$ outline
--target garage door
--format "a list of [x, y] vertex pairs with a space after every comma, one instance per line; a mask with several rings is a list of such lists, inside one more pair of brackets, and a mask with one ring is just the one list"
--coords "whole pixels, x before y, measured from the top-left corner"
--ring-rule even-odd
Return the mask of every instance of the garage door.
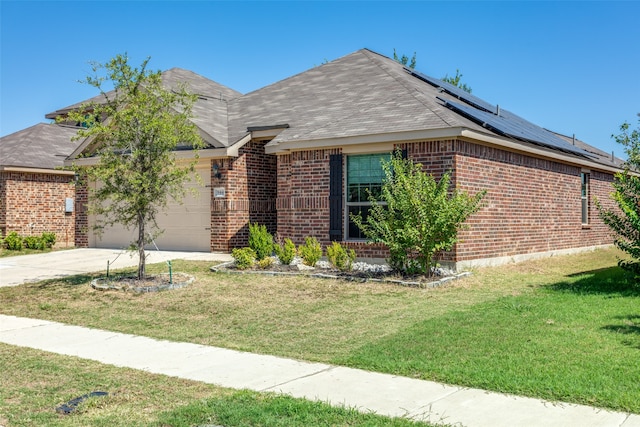
[[[163, 234], [156, 239], [156, 244], [160, 250], [202, 251], [210, 252], [210, 225], [211, 217], [210, 208], [211, 194], [209, 162], [196, 167], [196, 171], [201, 178], [201, 183], [197, 183], [193, 180], [184, 185], [188, 190], [181, 204], [170, 200], [165, 211], [159, 214], [157, 219], [159, 227], [164, 230]], [[120, 225], [115, 225], [105, 229], [100, 237], [92, 231], [89, 232], [89, 243], [90, 247], [107, 248], [126, 248], [137, 239], [137, 228], [127, 229]], [[95, 217], [89, 216], [90, 231], [95, 223]], [[148, 248], [155, 249], [152, 243]], [[192, 194], [191, 189], [197, 190]]]

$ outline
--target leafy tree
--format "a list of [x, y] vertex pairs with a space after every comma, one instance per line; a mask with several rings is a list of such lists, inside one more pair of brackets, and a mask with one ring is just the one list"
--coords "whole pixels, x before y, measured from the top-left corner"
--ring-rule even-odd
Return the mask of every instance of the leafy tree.
[[465, 83], [461, 83], [461, 79], [463, 75], [459, 72], [459, 69], [456, 69], [456, 75], [453, 77], [449, 77], [448, 74], [443, 77], [442, 80], [455, 86], [465, 91], [465, 92], [472, 93], [472, 89]]
[[628, 157], [624, 171], [616, 174], [616, 178], [613, 183], [614, 191], [611, 196], [618, 209], [606, 209], [596, 200], [600, 216], [605, 224], [609, 226], [617, 235], [614, 242], [617, 247], [631, 256], [632, 260], [621, 260], [618, 265], [634, 273], [636, 277], [640, 277], [640, 177], [638, 173], [640, 169], [640, 127], [632, 130], [630, 124], [625, 122], [620, 127], [620, 134], [611, 136], [616, 142], [624, 146], [624, 150]]
[[408, 67], [412, 69], [415, 69], [416, 65], [416, 54], [415, 51], [411, 59], [411, 62], [409, 62], [409, 58], [404, 54], [400, 57], [399, 58], [394, 47], [393, 55], [393, 59], [398, 62], [405, 66], [409, 63]]
[[[463, 75], [459, 71], [459, 69], [456, 69], [456, 75], [453, 77], [449, 77], [448, 74], [443, 77], [442, 80], [451, 84], [469, 93], [472, 93], [472, 88], [465, 83], [460, 82]], [[415, 69], [416, 65], [416, 55], [415, 51], [409, 63], [409, 58], [404, 53], [400, 58], [397, 54], [394, 47], [393, 55], [393, 59], [397, 62], [401, 63], [402, 65], [407, 66], [412, 69]]]
[[[196, 149], [202, 147], [202, 141], [195, 126], [189, 119], [192, 115], [192, 107], [196, 98], [183, 87], [169, 89], [163, 86], [160, 72], [147, 71], [148, 58], [137, 68], [130, 66], [126, 55], [119, 55], [104, 64], [92, 63], [93, 76], [89, 76], [81, 82], [97, 88], [101, 94], [102, 102], [87, 103], [59, 120], [81, 122], [84, 127], [79, 130], [76, 139], [89, 138], [96, 150], [99, 162], [94, 166], [76, 169], [88, 179], [99, 184], [89, 194], [89, 210], [102, 218], [96, 226], [99, 232], [103, 227], [119, 223], [130, 229], [137, 228], [137, 238], [131, 245], [139, 253], [138, 278], [144, 279], [146, 262], [145, 246], [161, 233], [156, 222], [157, 215], [167, 204], [169, 197], [180, 201], [184, 195], [184, 183], [194, 171], [195, 160], [187, 166], [178, 166], [173, 152], [179, 145]], [[104, 87], [113, 87], [108, 92]]]
[[438, 183], [431, 175], [424, 172], [421, 164], [402, 158], [401, 151], [396, 151], [389, 161], [382, 162], [385, 178], [379, 200], [370, 194], [372, 205], [366, 221], [359, 215], [353, 215], [352, 219], [370, 241], [385, 244], [390, 250], [389, 265], [396, 270], [407, 273], [418, 273], [430, 275], [435, 263], [435, 255], [441, 251], [450, 250], [457, 240], [457, 232], [468, 217], [479, 210], [486, 191], [480, 191], [473, 196], [450, 188], [450, 173], [445, 173]]

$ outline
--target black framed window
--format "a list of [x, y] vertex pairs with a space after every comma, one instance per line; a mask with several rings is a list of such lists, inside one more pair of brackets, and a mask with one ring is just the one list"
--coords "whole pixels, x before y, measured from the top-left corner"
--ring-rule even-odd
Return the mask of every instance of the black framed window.
[[589, 224], [589, 188], [590, 174], [582, 171], [581, 176], [581, 212], [582, 224]]
[[347, 215], [346, 214], [347, 228], [347, 239], [365, 239], [366, 237], [351, 219], [351, 214], [361, 214], [365, 221], [367, 217], [372, 204], [369, 199], [369, 193], [377, 198], [380, 196], [385, 175], [382, 166], [382, 161], [389, 161], [391, 156], [389, 153], [379, 154], [351, 155], [347, 156], [346, 173], [346, 190], [345, 194]]

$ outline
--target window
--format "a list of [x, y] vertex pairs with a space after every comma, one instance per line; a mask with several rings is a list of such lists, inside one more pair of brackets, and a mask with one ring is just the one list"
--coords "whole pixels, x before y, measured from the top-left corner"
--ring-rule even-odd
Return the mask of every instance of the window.
[[583, 172], [581, 174], [581, 210], [582, 224], [589, 224], [589, 173]]
[[384, 178], [384, 172], [382, 168], [382, 160], [386, 161], [390, 160], [390, 154], [382, 154], [353, 155], [347, 156], [347, 164], [346, 169], [347, 173], [346, 188], [347, 224], [347, 239], [365, 239], [364, 235], [351, 219], [351, 214], [357, 215], [359, 212], [365, 221], [371, 206], [369, 199], [369, 193], [375, 197], [379, 197], [381, 193], [382, 185]]

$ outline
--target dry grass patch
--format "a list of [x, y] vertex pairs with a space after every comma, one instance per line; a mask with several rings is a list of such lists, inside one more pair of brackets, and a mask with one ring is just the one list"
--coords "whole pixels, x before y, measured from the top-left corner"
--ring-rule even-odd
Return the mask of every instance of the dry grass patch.
[[[387, 284], [359, 283], [303, 277], [280, 277], [257, 275], [238, 275], [209, 272], [210, 263], [175, 261], [174, 270], [196, 275], [196, 282], [187, 288], [156, 293], [140, 294], [115, 291], [98, 291], [89, 286], [91, 275], [0, 289], [0, 312], [17, 316], [32, 317], [178, 341], [183, 341], [327, 362], [356, 348], [360, 342], [394, 333], [420, 319], [441, 314], [453, 308], [466, 306], [487, 298], [485, 292], [479, 290], [480, 284], [461, 280], [439, 289], [416, 289]], [[162, 271], [165, 266], [161, 264], [149, 268], [151, 272]]]
[[[2, 382], [0, 389], [0, 410], [6, 426], [67, 426], [150, 425], [155, 422], [159, 413], [185, 405], [199, 399], [230, 395], [230, 391], [215, 386], [127, 369], [114, 367], [76, 358], [56, 355], [50, 353], [0, 344], [0, 361], [3, 367]], [[98, 390], [109, 392], [107, 397], [94, 398], [82, 403], [75, 412], [65, 416], [56, 412], [56, 407], [76, 397]]]

